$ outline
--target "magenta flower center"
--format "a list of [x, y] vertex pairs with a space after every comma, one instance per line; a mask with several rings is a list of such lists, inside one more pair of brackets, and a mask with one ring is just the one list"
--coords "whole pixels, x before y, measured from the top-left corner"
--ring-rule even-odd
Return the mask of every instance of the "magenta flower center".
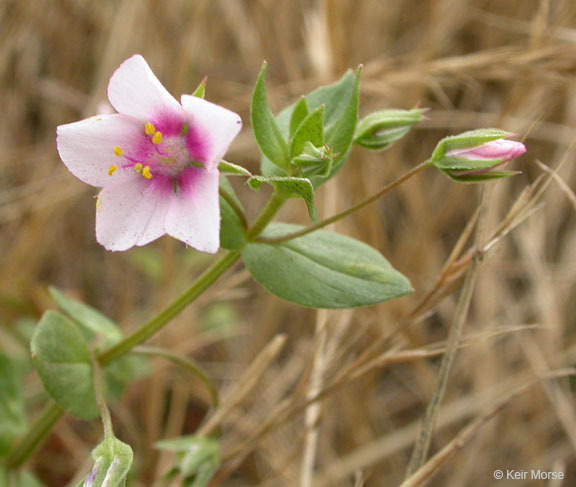
[[118, 145], [113, 148], [115, 156], [119, 158], [119, 162], [109, 167], [108, 173], [111, 177], [119, 169], [136, 172], [146, 179], [151, 179], [156, 176], [170, 177], [176, 185], [179, 176], [185, 168], [193, 166], [202, 167], [202, 163], [194, 161], [191, 157], [186, 144], [185, 136], [189, 127], [184, 124], [180, 133], [172, 135], [165, 135], [148, 121], [143, 128], [144, 136], [132, 150], [126, 150]]

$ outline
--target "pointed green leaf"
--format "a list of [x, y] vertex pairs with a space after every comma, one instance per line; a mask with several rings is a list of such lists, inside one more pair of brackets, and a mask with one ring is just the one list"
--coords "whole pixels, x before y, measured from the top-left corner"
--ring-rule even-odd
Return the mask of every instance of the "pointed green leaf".
[[68, 297], [54, 287], [50, 287], [49, 291], [55, 301], [62, 311], [66, 314], [79, 326], [86, 331], [89, 339], [96, 335], [103, 337], [106, 345], [111, 345], [121, 340], [122, 335], [116, 324], [97, 310], [86, 304]]
[[243, 167], [227, 161], [222, 160], [219, 165], [218, 169], [221, 174], [237, 175], [242, 176], [250, 177], [253, 175], [247, 169]]
[[[305, 97], [307, 105], [310, 111], [314, 111], [321, 105], [325, 105], [324, 114], [324, 132], [326, 133], [334, 130], [335, 125], [340, 121], [350, 103], [351, 98], [354, 94], [356, 83], [356, 77], [352, 71], [348, 70], [339, 80], [334, 83], [316, 89], [306, 95]], [[282, 111], [277, 118], [278, 125], [282, 134], [287, 139], [290, 133], [290, 121], [297, 104], [297, 102]], [[261, 163], [261, 173], [267, 176], [282, 176], [287, 174], [274, 165], [264, 156]], [[317, 187], [327, 181], [329, 177], [312, 177], [312, 183]], [[338, 168], [342, 166], [349, 154], [342, 154], [338, 165], [330, 174], [330, 178], [336, 173]]]
[[22, 393], [21, 376], [18, 367], [14, 366], [10, 358], [2, 353], [0, 353], [0, 457], [8, 453], [13, 440], [18, 436], [26, 432], [27, 426], [24, 404]]
[[328, 145], [331, 145], [334, 153], [339, 155], [334, 158], [334, 164], [336, 172], [340, 162], [348, 152], [352, 144], [358, 119], [359, 99], [359, 86], [361, 69], [359, 68], [356, 74], [353, 90], [349, 98], [347, 106], [338, 122], [332, 127], [326, 129], [326, 141]]
[[[244, 247], [242, 255], [245, 265], [255, 279], [271, 293], [286, 300], [303, 306], [317, 308], [350, 308], [375, 304], [399, 297], [412, 292], [409, 280], [394, 269], [378, 251], [360, 241], [331, 232], [320, 230], [283, 243], [271, 244], [255, 242], [249, 243]], [[270, 224], [263, 235], [267, 237], [278, 237], [299, 230], [302, 226], [285, 224]]]
[[321, 147], [324, 142], [323, 128], [324, 122], [324, 105], [321, 105], [304, 119], [298, 127], [290, 142], [290, 157], [292, 158], [300, 155], [303, 151], [306, 142], [310, 142], [314, 147]]
[[265, 183], [273, 185], [277, 191], [289, 198], [301, 198], [305, 201], [309, 215], [312, 221], [316, 221], [318, 218], [314, 203], [314, 188], [309, 178], [254, 176], [247, 181], [249, 186], [255, 190], [259, 189], [261, 185]]
[[262, 153], [274, 164], [280, 168], [286, 169], [288, 165], [288, 147], [285, 139], [268, 104], [265, 82], [266, 70], [266, 63], [264, 63], [261, 70], [253, 92], [251, 106], [251, 120], [256, 141]]
[[90, 354], [81, 332], [73, 322], [57, 311], [47, 311], [39, 322], [32, 338], [31, 345], [32, 358], [37, 371], [49, 395], [63, 408], [80, 419], [91, 419], [97, 416], [98, 412], [93, 387], [93, 374]]
[[298, 127], [307, 116], [309, 112], [305, 97], [303, 95], [299, 101], [295, 104], [294, 109], [290, 118], [289, 134], [290, 138], [292, 138]]

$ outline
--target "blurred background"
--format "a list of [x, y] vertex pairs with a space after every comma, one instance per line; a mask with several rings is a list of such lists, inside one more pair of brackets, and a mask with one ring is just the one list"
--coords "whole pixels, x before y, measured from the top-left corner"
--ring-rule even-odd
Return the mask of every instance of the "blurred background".
[[[59, 160], [55, 145], [55, 126], [93, 115], [106, 97], [107, 80], [123, 59], [140, 52], [171, 94], [191, 93], [207, 75], [207, 98], [241, 114], [245, 125], [226, 157], [258, 173], [260, 156], [251, 133], [249, 110], [251, 91], [263, 59], [268, 61], [268, 95], [276, 112], [316, 86], [335, 81], [348, 69], [363, 64], [360, 115], [382, 108], [430, 107], [429, 118], [387, 152], [373, 153], [355, 149], [341, 175], [317, 192], [317, 206], [324, 217], [349, 207], [429, 156], [439, 138], [474, 128], [495, 126], [517, 133], [529, 151], [510, 166], [521, 175], [487, 185], [486, 255], [478, 279], [459, 352], [432, 444], [433, 453], [448, 443], [472, 419], [490, 411], [497, 399], [532, 382], [443, 466], [429, 485], [454, 487], [500, 485], [569, 486], [576, 480], [576, 415], [573, 389], [569, 380], [537, 380], [551, 370], [570, 368], [576, 361], [576, 251], [574, 142], [576, 138], [576, 3], [570, 0], [169, 0], [0, 0], [0, 347], [14, 356], [28, 356], [23, 336], [46, 309], [56, 307], [46, 290], [50, 284], [100, 309], [128, 331], [140, 324], [181, 292], [214, 257], [188, 250], [166, 236], [148, 246], [121, 253], [107, 253], [94, 239], [95, 190], [77, 181]], [[453, 321], [462, 274], [471, 262], [473, 242], [468, 238], [480, 200], [480, 186], [456, 184], [428, 169], [374, 205], [335, 225], [338, 231], [365, 241], [383, 253], [414, 284], [414, 295], [365, 309], [331, 312], [302, 309], [265, 293], [239, 264], [153, 341], [196, 360], [216, 383], [229, 409], [219, 422], [224, 462], [212, 486], [400, 486], [420, 421], [434, 390], [444, 340]], [[118, 435], [136, 450], [132, 486], [162, 486], [161, 478], [175, 459], [152, 448], [157, 439], [194, 433], [210, 406], [203, 386], [161, 361], [152, 361], [149, 374], [132, 384], [111, 409]], [[47, 487], [73, 485], [90, 467], [89, 453], [101, 436], [101, 424], [77, 421], [67, 416], [29, 466]], [[492, 476], [495, 469], [565, 471], [564, 483], [530, 480], [498, 481]], [[237, 178], [233, 182], [250, 218], [257, 214], [269, 193], [251, 191]], [[24, 382], [31, 420], [38, 414], [43, 400], [39, 378], [31, 372]], [[303, 202], [293, 200], [279, 215], [285, 221], [307, 223]], [[322, 400], [310, 405], [305, 399], [321, 393]], [[225, 400], [240, 390], [242, 398], [234, 403]]]

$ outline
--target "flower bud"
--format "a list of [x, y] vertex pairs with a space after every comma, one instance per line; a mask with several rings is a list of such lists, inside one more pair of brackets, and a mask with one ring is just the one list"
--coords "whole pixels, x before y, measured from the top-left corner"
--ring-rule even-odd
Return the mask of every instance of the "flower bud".
[[331, 172], [333, 160], [338, 154], [334, 154], [332, 146], [325, 145], [321, 147], [315, 147], [311, 142], [307, 141], [304, 145], [302, 153], [292, 159], [290, 163], [299, 168], [300, 172], [303, 176], [326, 176]]
[[459, 182], [476, 182], [510, 176], [519, 173], [514, 171], [495, 171], [496, 168], [503, 165], [526, 152], [526, 147], [520, 142], [505, 140], [514, 134], [497, 129], [478, 129], [442, 139], [438, 144], [431, 157], [431, 163], [452, 179]]
[[370, 150], [385, 150], [408, 133], [413, 125], [420, 122], [425, 119], [423, 113], [427, 110], [423, 109], [402, 110], [398, 109], [389, 109], [372, 113], [367, 116], [358, 123], [354, 137], [354, 144]]
[[92, 455], [95, 462], [92, 470], [85, 480], [78, 485], [78, 487], [124, 487], [127, 475], [132, 464], [133, 458], [133, 453], [130, 446], [112, 436], [107, 438], [93, 450]]

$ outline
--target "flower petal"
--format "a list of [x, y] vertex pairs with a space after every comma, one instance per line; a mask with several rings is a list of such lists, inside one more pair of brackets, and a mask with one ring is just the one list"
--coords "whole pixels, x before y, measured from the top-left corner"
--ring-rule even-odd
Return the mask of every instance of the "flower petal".
[[99, 243], [103, 245], [106, 249], [116, 251], [129, 249], [135, 245], [142, 246], [162, 236], [165, 232], [164, 223], [171, 199], [172, 187], [169, 178], [155, 177], [151, 180], [147, 180], [140, 175], [134, 174], [107, 186], [103, 189], [98, 198], [96, 221], [96, 236]]
[[219, 247], [220, 214], [218, 189], [219, 183], [219, 174], [217, 170], [207, 171], [202, 168], [189, 168], [184, 171], [180, 177], [178, 190], [172, 201], [166, 217], [165, 228], [168, 234], [184, 242], [188, 245], [200, 251], [215, 253]]
[[208, 171], [215, 169], [242, 127], [242, 123], [239, 115], [227, 109], [198, 97], [190, 95], [182, 95], [181, 101], [186, 114], [189, 127], [186, 137], [187, 146], [192, 158], [198, 162], [202, 162]]
[[136, 120], [126, 116], [117, 114], [96, 116], [78, 122], [62, 125], [57, 128], [57, 146], [60, 157], [71, 173], [84, 182], [93, 186], [102, 187], [111, 182], [107, 170], [118, 161], [114, 153], [114, 146], [120, 147], [125, 151], [141, 152], [140, 148], [145, 142], [141, 124]]
[[108, 97], [110, 102], [118, 112], [138, 119], [144, 122], [153, 122], [160, 131], [162, 125], [177, 125], [183, 123], [184, 117], [182, 108], [176, 99], [167, 91], [154, 74], [142, 56], [137, 54], [124, 61], [111, 77], [108, 87]]

